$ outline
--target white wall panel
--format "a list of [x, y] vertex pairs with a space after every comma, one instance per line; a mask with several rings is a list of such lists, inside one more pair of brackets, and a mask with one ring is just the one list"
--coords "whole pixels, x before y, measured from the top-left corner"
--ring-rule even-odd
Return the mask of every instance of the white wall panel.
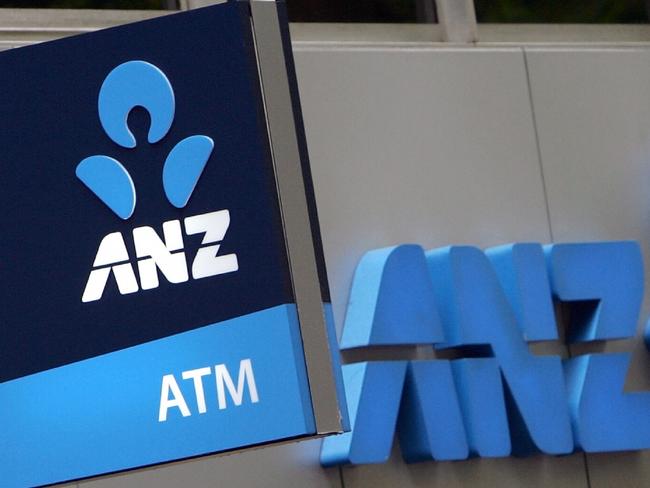
[[322, 232], [337, 324], [340, 328], [353, 271], [365, 250], [411, 241], [429, 247], [460, 243], [488, 246], [513, 241], [549, 241], [549, 233], [523, 59], [521, 50], [443, 49], [352, 49], [297, 47], [295, 55]]
[[[633, 363], [625, 385], [628, 390], [650, 390], [650, 357], [640, 338], [650, 307], [648, 288], [650, 267], [650, 193], [647, 188], [650, 181], [650, 49], [646, 48], [624, 49], [529, 49], [527, 56], [550, 212], [552, 233], [555, 241], [573, 241], [630, 239], [640, 241], [644, 256], [646, 275], [645, 303], [640, 321], [637, 339], [606, 343], [604, 351], [634, 351]], [[590, 482], [592, 487], [626, 486], [644, 486], [650, 475], [650, 455], [646, 452], [589, 455]]]
[[242, 488], [341, 488], [340, 475], [337, 469], [322, 470], [316, 463], [321, 442], [317, 440], [255, 450], [243, 453], [204, 458], [107, 477], [91, 481], [79, 483], [80, 488], [219, 488], [225, 487]]
[[[335, 314], [340, 329], [355, 265], [366, 250], [406, 242], [420, 243], [427, 248], [462, 243], [484, 247], [512, 241], [550, 241], [549, 230], [523, 54], [519, 49], [360, 49], [308, 46], [296, 48], [295, 56]], [[558, 458], [540, 456], [527, 459], [479, 459], [466, 462], [404, 464], [397, 449], [387, 464], [343, 468], [345, 488], [367, 487], [502, 486], [587, 486], [582, 454]]]

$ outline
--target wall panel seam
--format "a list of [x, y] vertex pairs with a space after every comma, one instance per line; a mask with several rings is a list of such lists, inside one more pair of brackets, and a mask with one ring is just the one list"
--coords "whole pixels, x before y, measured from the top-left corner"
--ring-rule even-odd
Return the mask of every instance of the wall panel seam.
[[526, 48], [521, 48], [524, 64], [527, 88], [534, 134], [537, 156], [543, 192], [548, 229], [551, 242], [553, 242], [554, 238], [548, 196], [546, 181], [544, 171], [539, 133], [535, 108], [528, 59], [528, 54]]
[[[528, 56], [528, 50], [522, 47], [528, 93], [534, 132], [536, 144], [537, 154], [543, 190], [548, 226], [551, 242], [554, 242], [551, 214], [543, 162], [540, 138], [535, 107]], [[582, 456], [585, 470], [585, 480], [588, 488], [591, 488], [591, 484], [588, 459], [586, 453], [582, 452]], [[570, 345], [566, 345], [569, 357], [573, 356]]]

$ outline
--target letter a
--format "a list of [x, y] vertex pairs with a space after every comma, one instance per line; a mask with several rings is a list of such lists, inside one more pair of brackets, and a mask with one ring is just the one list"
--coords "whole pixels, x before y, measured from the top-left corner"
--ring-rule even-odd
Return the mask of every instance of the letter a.
[[[159, 415], [159, 422], [163, 422], [167, 420], [167, 415], [169, 408], [178, 407], [183, 417], [187, 417], [191, 415], [190, 411], [179, 387], [173, 375], [169, 374], [162, 377], [162, 382]], [[170, 391], [172, 395], [170, 399]]]

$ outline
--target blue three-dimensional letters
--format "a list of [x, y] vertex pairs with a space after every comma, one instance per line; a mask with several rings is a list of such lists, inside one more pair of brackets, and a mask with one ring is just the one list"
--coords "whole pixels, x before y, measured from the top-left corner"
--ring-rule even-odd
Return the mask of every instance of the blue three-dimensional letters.
[[412, 345], [431, 346], [430, 359], [355, 362], [342, 366], [350, 414], [352, 432], [324, 439], [321, 455], [323, 465], [383, 463], [390, 455], [394, 434], [398, 433], [402, 454], [407, 462], [430, 460], [461, 460], [471, 456], [496, 457], [534, 453], [564, 454], [579, 450], [594, 452], [650, 448], [650, 392], [623, 392], [631, 353], [608, 353], [588, 354], [563, 359], [556, 355], [536, 355], [530, 352], [527, 342], [560, 340], [554, 305], [562, 303], [567, 311], [566, 342], [587, 342], [635, 337], [643, 292], [643, 263], [638, 243], [632, 241], [542, 245], [534, 243], [511, 244], [483, 250], [467, 246], [454, 246], [427, 251], [411, 244], [370, 251], [361, 260], [355, 273], [341, 341], [341, 349]]

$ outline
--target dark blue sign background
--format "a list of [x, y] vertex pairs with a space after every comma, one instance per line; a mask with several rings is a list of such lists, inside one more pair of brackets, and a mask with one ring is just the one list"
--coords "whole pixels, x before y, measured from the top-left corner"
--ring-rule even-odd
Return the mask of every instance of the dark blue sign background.
[[[0, 54], [0, 178], [3, 186], [0, 195], [0, 288], [4, 294], [0, 311], [0, 382], [30, 374], [293, 301], [254, 55], [247, 4], [235, 2]], [[132, 228], [151, 225], [162, 235], [162, 222], [229, 208], [232, 222], [219, 253], [237, 253], [239, 268], [238, 272], [172, 285], [160, 274], [160, 287], [120, 296], [112, 274], [101, 301], [82, 303], [81, 298], [100, 240], [109, 233], [121, 231], [133, 258]], [[176, 115], [170, 131], [160, 143], [149, 144], [146, 139], [150, 116], [144, 110], [134, 109], [128, 121], [138, 143], [135, 149], [123, 149], [111, 141], [101, 127], [97, 111], [97, 98], [102, 81], [113, 68], [129, 60], [144, 60], [159, 67], [168, 76], [176, 96]], [[119, 160], [132, 175], [138, 196], [135, 214], [125, 222], [118, 218], [75, 177], [75, 167], [83, 158], [101, 153]], [[186, 208], [176, 210], [165, 198], [162, 183], [162, 166], [169, 151], [180, 140], [197, 133], [213, 138], [215, 149]], [[203, 235], [183, 236], [189, 266]]]
[[[0, 485], [10, 487], [44, 485], [315, 433], [315, 426], [296, 307], [293, 296], [253, 40], [249, 4], [237, 1], [0, 54], [0, 210], [0, 288], [3, 294], [0, 312]], [[100, 242], [108, 234], [120, 232], [124, 237], [136, 275], [138, 269], [132, 237], [133, 228], [149, 225], [162, 237], [163, 222], [228, 209], [231, 222], [218, 254], [237, 254], [238, 271], [172, 284], [159, 272], [159, 287], [121, 296], [112, 273], [100, 301], [81, 302]], [[147, 143], [150, 115], [144, 108], [134, 108], [127, 121], [138, 142], [134, 149], [121, 148], [105, 134], [98, 116], [98, 96], [104, 79], [115, 67], [136, 59], [158, 67], [168, 78], [175, 94], [175, 118], [167, 135], [159, 143]], [[78, 179], [74, 171], [83, 159], [100, 154], [119, 160], [131, 176], [138, 196], [134, 214], [126, 221], [118, 217]], [[214, 149], [186, 207], [178, 210], [168, 202], [163, 186], [163, 163], [178, 142], [197, 134], [214, 140]], [[189, 270], [204, 235], [182, 237]], [[185, 373], [202, 370], [203, 394]]]

